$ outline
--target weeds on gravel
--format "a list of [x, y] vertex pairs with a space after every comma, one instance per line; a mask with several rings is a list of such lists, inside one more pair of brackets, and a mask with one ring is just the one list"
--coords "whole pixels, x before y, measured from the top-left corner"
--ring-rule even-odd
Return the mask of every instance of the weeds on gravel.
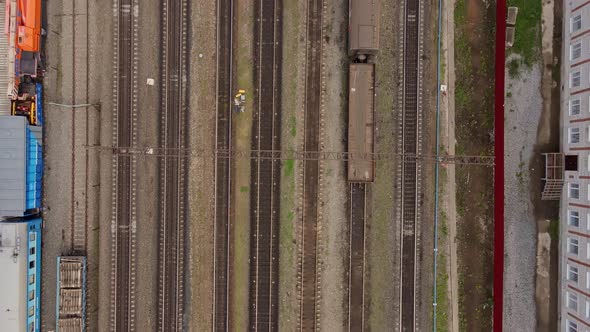
[[290, 133], [292, 137], [295, 137], [297, 133], [297, 125], [296, 118], [293, 114], [289, 119]]
[[520, 68], [521, 61], [522, 60], [513, 58], [513, 59], [510, 60], [507, 65], [510, 78], [515, 79], [519, 78], [520, 74], [519, 70]]
[[469, 91], [467, 87], [462, 84], [457, 84], [455, 91], [455, 101], [457, 106], [460, 107], [466, 107], [471, 98], [471, 91]]
[[[448, 275], [446, 269], [446, 256], [439, 253], [438, 256], [438, 261], [437, 263], [438, 267], [436, 281], [437, 289], [436, 294], [436, 298], [437, 332], [444, 332], [449, 331], [448, 320]], [[441, 245], [445, 242], [442, 239], [438, 241]]]
[[439, 72], [440, 70], [440, 78], [441, 82], [444, 82], [445, 77], [445, 73], [446, 67], [445, 57], [441, 54], [440, 61]]
[[467, 12], [466, 5], [466, 0], [457, 0], [455, 4], [454, 19], [456, 27], [462, 25], [466, 23], [466, 16]]
[[[467, 324], [465, 314], [465, 310], [464, 306], [465, 306], [464, 292], [460, 291], [458, 293], [459, 296], [458, 301], [459, 311], [458, 315], [459, 317], [459, 331], [466, 331], [466, 326]], [[464, 289], [465, 279], [465, 277], [463, 273], [459, 272], [458, 277], [458, 286], [459, 290], [460, 290]], [[464, 270], [460, 268], [459, 271], [460, 271]]]
[[525, 168], [525, 164], [522, 160], [518, 165], [518, 169], [520, 169], [516, 172], [516, 176], [518, 184], [519, 190], [524, 191], [522, 192], [526, 191], [526, 181], [527, 171]]
[[549, 225], [548, 232], [552, 241], [558, 241], [559, 237], [559, 221], [557, 220], [551, 220]]

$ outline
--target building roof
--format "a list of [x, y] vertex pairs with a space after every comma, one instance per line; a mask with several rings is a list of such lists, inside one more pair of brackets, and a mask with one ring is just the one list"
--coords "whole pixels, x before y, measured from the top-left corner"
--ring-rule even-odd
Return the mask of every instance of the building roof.
[[23, 216], [27, 210], [41, 208], [42, 159], [41, 147], [41, 128], [28, 125], [27, 118], [15, 116], [0, 116], [0, 217], [8, 217]]
[[22, 216], [26, 209], [25, 205], [26, 191], [26, 131], [27, 121], [25, 117], [0, 116], [0, 216]]
[[[4, 33], [0, 37], [0, 115], [10, 115], [10, 100], [4, 92], [9, 85], [11, 81], [9, 75], [9, 50], [8, 39]], [[6, 19], [6, 15], [4, 13], [0, 13], [0, 27], [4, 28]], [[6, 0], [0, 0], [0, 7], [6, 6]]]
[[0, 285], [2, 285], [2, 296], [0, 296], [0, 325], [4, 331], [26, 331], [26, 318], [27, 304], [26, 300], [27, 282], [27, 223], [0, 223]]

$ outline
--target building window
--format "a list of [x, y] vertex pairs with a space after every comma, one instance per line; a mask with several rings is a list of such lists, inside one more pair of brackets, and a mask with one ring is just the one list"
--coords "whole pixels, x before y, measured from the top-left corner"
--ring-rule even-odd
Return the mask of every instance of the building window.
[[567, 278], [568, 280], [573, 282], [576, 283], [578, 282], [578, 268], [574, 266], [572, 266], [568, 264], [567, 267]]
[[579, 213], [578, 211], [568, 210], [568, 225], [574, 227], [579, 227]]
[[587, 259], [589, 259], [590, 261], [590, 242], [587, 242], [587, 256], [586, 254]]
[[32, 231], [29, 235], [29, 241], [34, 242], [36, 239], [36, 234], [33, 232]]
[[573, 71], [570, 75], [570, 88], [572, 88], [579, 87], [581, 82], [581, 73], [578, 71], [574, 72]]
[[580, 139], [580, 128], [574, 127], [572, 128], [568, 128], [568, 143], [579, 143]]
[[577, 309], [578, 299], [576, 294], [568, 292], [566, 292], [567, 296], [567, 307], [573, 310], [573, 311], [577, 311]]
[[29, 301], [30, 301], [34, 300], [35, 296], [34, 290], [31, 290], [29, 293]]
[[590, 289], [590, 271], [587, 271], [586, 274], [586, 288], [589, 289]]
[[567, 240], [568, 253], [575, 255], [578, 255], [579, 249], [578, 251], [579, 243], [578, 239], [568, 237]]
[[32, 269], [35, 267], [35, 262], [34, 261], [30, 261], [29, 264], [29, 268]]
[[587, 319], [590, 318], [590, 303], [587, 299], [585, 302], [586, 302], [586, 309], [585, 307], [586, 317]]
[[582, 49], [582, 43], [580, 42], [576, 42], [578, 43], [575, 43], [570, 46], [570, 57], [572, 61], [581, 57]]
[[30, 248], [30, 255], [35, 255], [35, 247], [31, 247], [33, 248]]
[[29, 277], [29, 284], [31, 285], [35, 283], [35, 274], [31, 274]]
[[34, 310], [34, 306], [31, 306], [29, 309], [29, 314], [28, 312], [29, 317], [33, 317], [35, 312]]
[[566, 320], [566, 322], [567, 332], [578, 332], [577, 325], [578, 324], [574, 322], [569, 320]]
[[582, 26], [582, 17], [580, 13], [572, 18], [571, 19], [571, 32], [573, 33], [578, 31], [581, 30]]
[[568, 191], [568, 197], [575, 199], [579, 199], [579, 184], [577, 183], [569, 183], [568, 186], [569, 190]]
[[580, 113], [581, 106], [580, 99], [574, 99], [569, 101], [569, 114], [573, 116], [575, 115], [579, 115]]

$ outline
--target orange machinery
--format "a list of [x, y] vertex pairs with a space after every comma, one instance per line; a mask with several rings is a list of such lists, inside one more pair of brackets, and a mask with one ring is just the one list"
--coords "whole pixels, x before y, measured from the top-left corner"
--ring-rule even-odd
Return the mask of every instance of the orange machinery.
[[9, 45], [9, 75], [10, 81], [7, 92], [9, 97], [12, 101], [11, 111], [12, 115], [26, 116], [33, 125], [37, 125], [37, 100], [42, 89], [37, 89], [41, 81], [37, 78], [38, 68], [38, 63], [40, 59], [41, 37], [41, 0], [7, 0], [5, 33], [8, 33]]

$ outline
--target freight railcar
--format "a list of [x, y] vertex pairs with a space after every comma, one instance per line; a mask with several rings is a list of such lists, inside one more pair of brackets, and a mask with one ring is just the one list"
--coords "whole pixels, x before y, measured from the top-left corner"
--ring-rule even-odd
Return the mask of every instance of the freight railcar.
[[375, 175], [374, 144], [374, 115], [375, 93], [374, 83], [375, 65], [363, 63], [354, 63], [349, 65], [349, 99], [348, 108], [349, 112], [348, 127], [348, 150], [349, 154], [348, 171], [348, 180], [351, 182], [373, 182]]
[[86, 307], [86, 256], [59, 256], [57, 259], [57, 283], [56, 306], [56, 319], [57, 321], [56, 332], [81, 332], [85, 331]]
[[380, 0], [349, 0], [349, 35], [348, 48], [349, 56], [355, 61], [363, 62], [372, 60], [371, 58], [378, 52], [379, 48]]

